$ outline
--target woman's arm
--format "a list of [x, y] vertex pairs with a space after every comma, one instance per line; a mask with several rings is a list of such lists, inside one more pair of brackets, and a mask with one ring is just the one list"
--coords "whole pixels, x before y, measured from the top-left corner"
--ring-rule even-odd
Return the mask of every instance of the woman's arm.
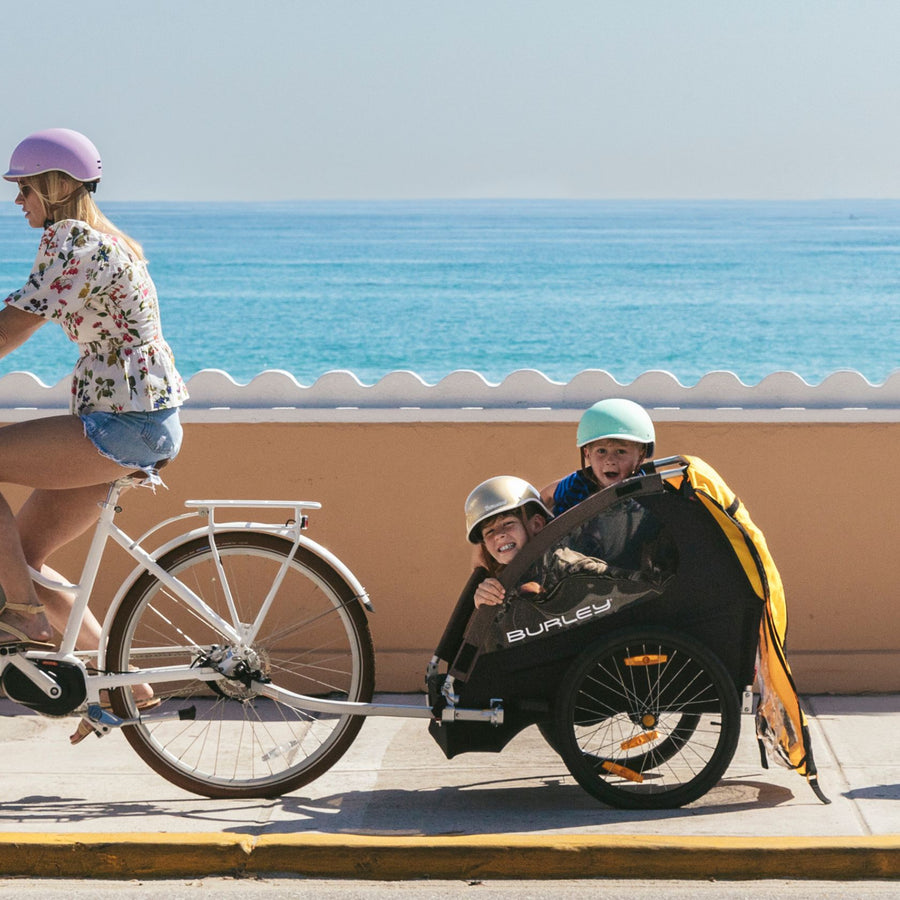
[[4, 306], [0, 311], [0, 358], [4, 357], [27, 341], [29, 337], [47, 321], [44, 317], [26, 312], [12, 306]]

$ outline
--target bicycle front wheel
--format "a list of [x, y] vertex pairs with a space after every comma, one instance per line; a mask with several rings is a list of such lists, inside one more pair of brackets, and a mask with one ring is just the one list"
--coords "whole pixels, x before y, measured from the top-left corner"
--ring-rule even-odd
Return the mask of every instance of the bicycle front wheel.
[[[273, 598], [249, 648], [242, 648], [243, 669], [213, 681], [194, 680], [154, 683], [152, 702], [129, 686], [109, 692], [113, 711], [122, 718], [136, 718], [143, 708], [146, 717], [137, 724], [122, 727], [128, 741], [147, 764], [166, 779], [188, 791], [215, 798], [276, 797], [296, 789], [321, 775], [343, 755], [360, 729], [364, 716], [306, 712], [259, 694], [250, 682], [262, 679], [291, 692], [323, 699], [370, 702], [374, 686], [374, 655], [366, 615], [350, 585], [326, 562], [301, 545], [291, 559], [292, 542], [275, 535], [228, 531], [215, 536], [220, 568], [205, 536], [176, 547], [158, 561], [161, 567], [200, 597], [209, 608], [241, 633], [254, 624], [268, 595]], [[143, 668], [208, 666], [210, 658], [232, 644], [207, 618], [188, 607], [153, 575], [145, 572], [129, 590], [111, 626], [107, 658], [108, 670], [121, 672]]]

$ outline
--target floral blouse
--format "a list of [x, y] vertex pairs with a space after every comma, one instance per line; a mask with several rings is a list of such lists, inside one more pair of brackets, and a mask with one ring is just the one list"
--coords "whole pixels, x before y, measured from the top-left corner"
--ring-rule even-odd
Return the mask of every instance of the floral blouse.
[[134, 260], [127, 245], [114, 235], [98, 232], [84, 222], [69, 219], [58, 222], [45, 229], [33, 270], [25, 286], [9, 295], [4, 302], [22, 310], [58, 322], [72, 341], [78, 343], [81, 353], [73, 373], [71, 411], [77, 415], [97, 410], [117, 413], [135, 410], [151, 410], [181, 406], [189, 394], [175, 366], [173, 354], [162, 335], [156, 290], [144, 262]]

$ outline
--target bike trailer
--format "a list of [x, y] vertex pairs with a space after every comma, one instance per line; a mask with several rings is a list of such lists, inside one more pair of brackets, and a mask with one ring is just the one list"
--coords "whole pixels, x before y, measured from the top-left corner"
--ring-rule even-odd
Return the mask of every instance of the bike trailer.
[[[473, 609], [474, 589], [487, 573], [475, 572], [459, 599], [435, 655], [449, 663], [447, 677], [433, 675], [428, 686], [434, 717], [429, 729], [448, 757], [467, 751], [498, 751], [525, 726], [538, 723], [550, 741], [555, 707], [568, 688], [564, 681], [581, 655], [611, 635], [648, 626], [683, 635], [711, 650], [740, 694], [757, 678], [761, 699], [756, 719], [759, 739], [777, 760], [805, 774], [820, 797], [806, 724], [784, 654], [785, 608], [783, 588], [763, 537], [722, 479], [700, 459], [677, 457], [649, 466], [649, 471], [597, 493], [547, 524], [499, 576], [508, 594], [503, 606]], [[502, 724], [448, 720], [447, 705], [465, 707], [503, 706]]]

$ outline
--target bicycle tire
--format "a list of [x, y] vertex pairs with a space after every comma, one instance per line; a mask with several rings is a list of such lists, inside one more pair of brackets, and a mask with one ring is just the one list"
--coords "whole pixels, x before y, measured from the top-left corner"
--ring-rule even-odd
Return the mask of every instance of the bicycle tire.
[[[352, 743], [365, 717], [304, 712], [254, 693], [244, 682], [223, 677], [214, 682], [177, 681], [153, 684], [154, 696], [161, 703], [136, 724], [123, 726], [124, 735], [141, 758], [158, 774], [187, 791], [213, 798], [256, 798], [281, 796], [309, 783], [333, 766]], [[279, 687], [320, 698], [369, 702], [374, 688], [374, 652], [365, 613], [349, 584], [326, 562], [302, 545], [296, 550], [252, 647], [251, 662]], [[226, 638], [174, 596], [154, 575], [145, 572], [128, 591], [112, 623], [108, 644], [107, 670], [123, 672], [134, 667], [198, 664], [214, 645], [229, 644]], [[226, 580], [241, 623], [253, 622], [280, 566], [290, 554], [293, 543], [277, 535], [225, 531], [215, 537]], [[172, 549], [159, 560], [159, 566], [188, 586], [226, 621], [233, 622], [208, 538], [202, 536]], [[140, 711], [130, 686], [110, 691], [111, 708], [121, 718], [135, 718]], [[193, 707], [195, 719], [179, 719], [174, 716]]]
[[736, 689], [722, 663], [708, 648], [688, 636], [661, 629], [627, 629], [587, 649], [570, 668], [562, 683], [554, 711], [558, 749], [569, 771], [586, 791], [610, 806], [633, 809], [676, 808], [700, 798], [720, 780], [734, 756], [740, 732], [740, 711]]

